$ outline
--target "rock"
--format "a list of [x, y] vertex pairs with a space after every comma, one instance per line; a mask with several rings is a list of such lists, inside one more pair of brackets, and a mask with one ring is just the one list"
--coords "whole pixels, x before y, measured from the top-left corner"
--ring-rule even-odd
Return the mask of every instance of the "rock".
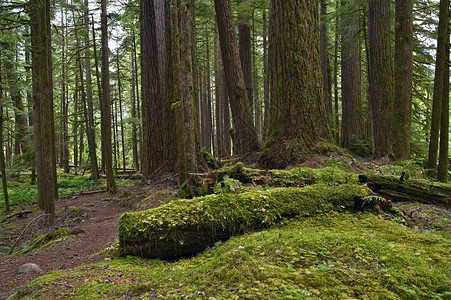
[[16, 272], [19, 274], [26, 274], [37, 273], [41, 273], [42, 271], [42, 270], [37, 264], [31, 263], [27, 263], [17, 268]]

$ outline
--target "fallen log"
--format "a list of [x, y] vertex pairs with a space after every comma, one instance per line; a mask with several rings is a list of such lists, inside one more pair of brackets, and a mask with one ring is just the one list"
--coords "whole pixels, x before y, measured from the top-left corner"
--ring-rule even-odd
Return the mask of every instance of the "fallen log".
[[354, 173], [343, 171], [335, 168], [329, 167], [321, 169], [301, 168], [294, 168], [291, 170], [265, 170], [248, 168], [244, 167], [243, 163], [239, 162], [232, 166], [224, 167], [218, 170], [205, 174], [200, 174], [207, 183], [210, 188], [229, 179], [235, 179], [245, 184], [264, 185], [271, 187], [302, 187], [318, 183], [323, 183], [331, 185], [335, 185], [351, 183], [358, 183], [358, 175]]
[[427, 204], [431, 204], [443, 206], [450, 208], [451, 206], [451, 186], [443, 184], [426, 182], [422, 181], [404, 180], [402, 175], [399, 179], [394, 177], [373, 175], [359, 175], [359, 183], [366, 183], [371, 190], [376, 193], [395, 202], [399, 202], [414, 201]]
[[364, 185], [348, 184], [333, 187], [323, 184], [318, 184], [304, 188], [282, 188], [265, 191], [255, 191], [238, 194], [224, 194], [210, 195], [193, 199], [177, 200], [154, 209], [140, 212], [124, 213], [119, 220], [119, 243], [121, 256], [132, 255], [150, 258], [162, 258], [169, 259], [192, 256], [212, 246], [216, 241], [228, 239], [232, 236], [264, 228], [279, 222], [283, 219], [298, 216], [309, 216], [330, 211], [334, 209], [349, 209], [360, 208], [366, 202], [362, 200], [368, 194], [368, 190]]

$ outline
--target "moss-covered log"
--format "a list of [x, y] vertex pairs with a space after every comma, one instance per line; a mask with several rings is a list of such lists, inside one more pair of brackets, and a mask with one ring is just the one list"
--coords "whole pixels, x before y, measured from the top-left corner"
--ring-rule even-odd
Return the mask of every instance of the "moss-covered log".
[[295, 168], [291, 170], [264, 170], [247, 168], [240, 162], [239, 162], [232, 166], [222, 168], [206, 175], [206, 180], [209, 186], [212, 186], [230, 178], [238, 180], [242, 183], [252, 183], [258, 185], [266, 185], [272, 187], [302, 187], [318, 183], [324, 183], [330, 185], [334, 185], [350, 183], [359, 183], [358, 175], [354, 173], [344, 171], [330, 167], [322, 169], [300, 168]]
[[358, 180], [362, 183], [366, 183], [371, 190], [381, 195], [382, 196], [398, 202], [409, 201], [416, 201], [422, 203], [440, 205], [447, 207], [451, 207], [451, 186], [443, 184], [418, 181], [409, 181], [386, 176], [368, 175], [360, 175]]
[[294, 188], [274, 189], [266, 191], [256, 191], [239, 194], [224, 194], [212, 195], [186, 200], [178, 200], [148, 211], [129, 213], [122, 215], [119, 221], [119, 239], [121, 255], [133, 255], [150, 258], [174, 258], [190, 256], [200, 252], [211, 246], [217, 241], [227, 239], [231, 236], [263, 228], [280, 221], [284, 218], [299, 216], [308, 216], [329, 211], [335, 208], [342, 209], [352, 209], [357, 205], [361, 208], [362, 200], [367, 194], [367, 187], [353, 184], [347, 184], [334, 187], [322, 184], [318, 184], [304, 188]]

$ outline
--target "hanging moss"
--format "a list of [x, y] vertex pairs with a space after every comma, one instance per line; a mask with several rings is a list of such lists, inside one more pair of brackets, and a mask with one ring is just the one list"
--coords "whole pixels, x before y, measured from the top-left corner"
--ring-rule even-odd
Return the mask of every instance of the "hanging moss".
[[134, 255], [152, 258], [175, 258], [193, 255], [213, 245], [216, 241], [227, 239], [231, 236], [263, 228], [279, 222], [283, 219], [298, 216], [309, 216], [330, 211], [334, 209], [354, 209], [357, 201], [360, 208], [363, 199], [367, 194], [367, 188], [359, 185], [349, 184], [333, 187], [323, 184], [319, 184], [303, 188], [295, 188], [273, 189], [266, 191], [256, 191], [237, 194], [225, 194], [213, 195], [187, 200], [177, 200], [152, 210], [123, 214], [119, 221], [119, 238], [121, 255]]

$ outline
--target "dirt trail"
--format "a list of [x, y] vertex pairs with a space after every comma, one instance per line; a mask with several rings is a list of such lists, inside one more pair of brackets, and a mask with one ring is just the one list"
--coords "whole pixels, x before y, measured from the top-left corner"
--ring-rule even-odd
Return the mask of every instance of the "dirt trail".
[[[76, 226], [76, 228], [79, 234], [75, 236], [75, 240], [61, 243], [49, 248], [29, 253], [30, 254], [14, 257], [9, 257], [0, 259], [0, 299], [5, 299], [29, 281], [50, 271], [75, 267], [81, 265], [102, 260], [102, 257], [93, 255], [97, 252], [107, 247], [117, 239], [118, 233], [118, 216], [129, 209], [120, 205], [117, 201], [109, 201], [104, 199], [110, 196], [106, 193], [98, 193], [100, 194], [83, 195], [66, 199], [59, 199], [56, 203], [56, 207], [57, 211], [69, 207], [89, 207], [87, 217]], [[26, 263], [34, 263], [40, 266], [43, 272], [39, 274], [16, 274], [16, 268]], [[27, 220], [32, 220], [37, 214], [27, 216]]]

